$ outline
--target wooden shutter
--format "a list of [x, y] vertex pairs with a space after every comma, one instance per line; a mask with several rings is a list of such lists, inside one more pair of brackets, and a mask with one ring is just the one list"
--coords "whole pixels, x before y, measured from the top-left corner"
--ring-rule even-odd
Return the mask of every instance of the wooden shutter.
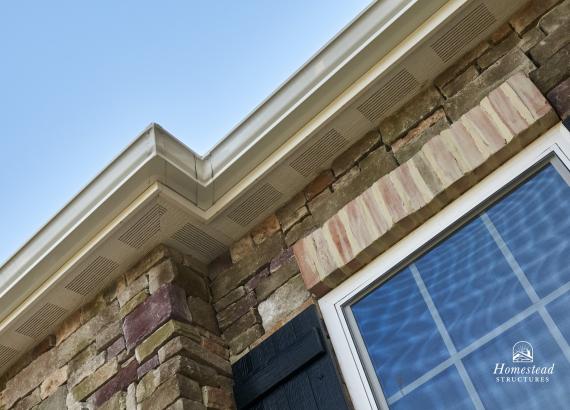
[[330, 348], [325, 339], [325, 334], [315, 306], [311, 306], [234, 364], [233, 368], [234, 382], [234, 391], [238, 409], [313, 410], [349, 410], [339, 375], [335, 366]]

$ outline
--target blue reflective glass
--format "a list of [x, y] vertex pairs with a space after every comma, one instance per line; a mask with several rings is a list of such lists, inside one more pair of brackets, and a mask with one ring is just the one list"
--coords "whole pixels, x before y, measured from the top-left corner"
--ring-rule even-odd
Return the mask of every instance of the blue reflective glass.
[[570, 293], [567, 293], [562, 296], [545, 306], [549, 313], [566, 340], [570, 342]]
[[[570, 392], [569, 388], [570, 372], [570, 367], [560, 348], [552, 337], [542, 318], [535, 313], [529, 317], [475, 351], [464, 359], [463, 362], [473, 382], [484, 405], [488, 409], [547, 409], [567, 409], [570, 405]], [[512, 382], [513, 375], [505, 373], [505, 368], [510, 367], [521, 368], [533, 366], [542, 367], [549, 367], [554, 363], [554, 373], [534, 376], [522, 375], [513, 377], [545, 377], [540, 381], [525, 381], [521, 379]], [[533, 346], [534, 363], [513, 363], [512, 356], [512, 348], [515, 343], [522, 340], [528, 342]], [[499, 373], [502, 363], [503, 374], [494, 374], [495, 368], [499, 364]]]
[[[391, 409], [430, 409], [471, 408], [480, 400], [485, 408], [570, 409], [570, 244], [570, 188], [553, 164], [546, 164], [542, 169], [417, 259], [410, 265], [350, 305], [367, 353]], [[554, 374], [543, 375], [548, 381], [528, 382], [518, 379], [503, 382], [493, 373], [495, 365], [503, 363], [506, 367], [534, 365], [541, 367], [554, 365]], [[513, 345], [520, 340], [529, 342], [534, 348], [533, 363], [513, 363]], [[455, 366], [463, 363], [466, 372], [460, 374]], [[525, 348], [517, 357], [527, 357], [529, 349]]]
[[381, 286], [353, 305], [352, 310], [374, 367], [386, 396], [391, 396], [436, 365], [446, 359], [449, 355], [417, 287], [409, 269], [405, 269], [389, 281], [389, 286]]
[[390, 406], [394, 410], [427, 409], [466, 410], [470, 410], [475, 409], [466, 389], [463, 384], [455, 367], [452, 366], [436, 376], [427, 384], [422, 385]]
[[513, 254], [539, 296], [543, 297], [570, 280], [570, 220], [568, 208], [570, 201], [570, 190], [566, 182], [552, 165], [548, 165], [531, 178], [490, 208], [487, 213]]
[[436, 247], [417, 260], [416, 265], [457, 349], [464, 348], [531, 304], [530, 300], [487, 229], [480, 219], [475, 219], [461, 228]]

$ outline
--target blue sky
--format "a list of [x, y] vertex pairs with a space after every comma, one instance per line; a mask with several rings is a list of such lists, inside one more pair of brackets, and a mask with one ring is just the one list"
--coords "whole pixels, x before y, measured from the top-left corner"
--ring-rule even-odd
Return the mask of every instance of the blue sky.
[[366, 6], [369, 0], [285, 1], [108, 1], [83, 2], [58, 0], [47, 2], [22, 0], [0, 3], [0, 97], [0, 152], [2, 199], [0, 203], [0, 264], [9, 257], [151, 122], [158, 122], [197, 152], [204, 153], [210, 148]]

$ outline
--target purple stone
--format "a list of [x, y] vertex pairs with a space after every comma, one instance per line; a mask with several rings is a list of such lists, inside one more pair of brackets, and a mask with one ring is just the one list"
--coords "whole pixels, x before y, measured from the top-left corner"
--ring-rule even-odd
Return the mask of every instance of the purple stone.
[[156, 354], [141, 365], [139, 367], [137, 371], [137, 375], [139, 379], [143, 377], [145, 374], [154, 369], [160, 364], [158, 355]]
[[138, 362], [136, 360], [132, 360], [132, 362], [127, 366], [123, 368], [112, 378], [93, 394], [93, 404], [97, 407], [104, 403], [118, 391], [125, 391], [129, 385], [137, 379]]
[[190, 322], [190, 313], [187, 305], [185, 292], [181, 288], [170, 283], [163, 285], [152, 295], [125, 317], [123, 324], [123, 332], [128, 350], [131, 350], [163, 324], [170, 319], [186, 322]]

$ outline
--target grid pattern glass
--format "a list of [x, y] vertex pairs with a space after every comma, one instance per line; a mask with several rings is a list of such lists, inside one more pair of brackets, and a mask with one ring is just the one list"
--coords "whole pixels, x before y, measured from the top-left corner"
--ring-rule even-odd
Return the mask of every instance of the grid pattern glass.
[[[570, 187], [560, 171], [560, 163], [549, 162], [518, 186], [376, 288], [369, 291], [350, 306], [363, 347], [362, 352], [370, 364], [388, 404], [391, 409], [497, 409], [512, 408], [539, 409], [570, 409], [570, 211]], [[554, 364], [553, 374], [520, 377], [493, 372], [502, 364], [507, 368], [549, 367]], [[534, 349], [533, 363], [513, 363], [512, 348], [517, 341], [527, 341]]]

